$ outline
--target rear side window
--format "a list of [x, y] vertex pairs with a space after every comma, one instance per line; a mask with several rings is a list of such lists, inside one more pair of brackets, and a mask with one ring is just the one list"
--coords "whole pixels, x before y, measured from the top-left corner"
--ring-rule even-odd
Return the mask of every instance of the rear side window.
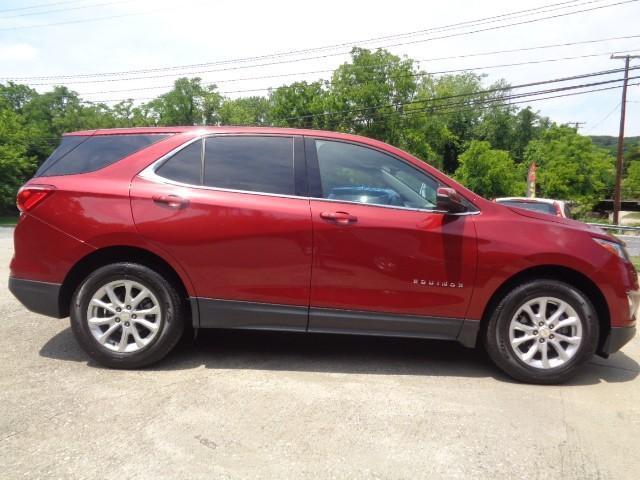
[[36, 172], [36, 177], [76, 174], [92, 172], [108, 166], [129, 155], [169, 136], [165, 134], [132, 134], [126, 135], [69, 136], [64, 137], [61, 144]]
[[294, 194], [293, 138], [289, 137], [249, 136], [217, 136], [207, 138], [205, 142], [204, 185], [212, 187], [277, 194]]
[[202, 179], [203, 168], [202, 157], [202, 140], [198, 140], [190, 144], [176, 153], [158, 168], [155, 173], [160, 176], [178, 182], [195, 185], [202, 185]]

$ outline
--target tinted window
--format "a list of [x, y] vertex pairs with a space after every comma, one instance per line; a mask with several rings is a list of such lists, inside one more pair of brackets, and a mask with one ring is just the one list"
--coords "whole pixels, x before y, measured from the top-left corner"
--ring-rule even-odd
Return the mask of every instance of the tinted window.
[[218, 136], [206, 138], [205, 151], [204, 182], [206, 186], [231, 189], [279, 194], [294, 194], [293, 140], [291, 137], [229, 136], [231, 137]]
[[202, 185], [202, 140], [197, 140], [176, 153], [159, 167], [156, 171], [157, 174], [168, 179], [183, 183], [198, 185]]
[[539, 202], [508, 201], [500, 201], [499, 203], [506, 205], [525, 209], [542, 213], [556, 215], [555, 207], [551, 204]]
[[38, 169], [35, 175], [36, 177], [41, 175], [45, 171], [54, 163], [74, 149], [81, 143], [91, 137], [85, 136], [64, 136], [62, 139], [60, 144]]
[[397, 206], [425, 209], [435, 209], [438, 182], [422, 172], [391, 156], [369, 148], [341, 142], [315, 140], [322, 188], [324, 198], [371, 204]]
[[139, 150], [167, 137], [168, 135], [151, 134], [153, 135], [101, 135], [86, 137], [78, 137], [84, 140], [80, 141], [71, 136], [64, 138], [63, 143], [45, 162], [37, 172], [35, 176], [49, 176], [75, 174], [90, 172], [103, 168]]

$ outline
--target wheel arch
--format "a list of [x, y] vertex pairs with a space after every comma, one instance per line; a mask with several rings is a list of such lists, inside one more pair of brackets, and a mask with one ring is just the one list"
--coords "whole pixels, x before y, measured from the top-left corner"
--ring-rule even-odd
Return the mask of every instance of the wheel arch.
[[93, 270], [109, 264], [120, 262], [129, 262], [143, 265], [152, 269], [168, 280], [178, 291], [180, 296], [185, 299], [187, 307], [189, 297], [185, 282], [174, 268], [168, 262], [158, 255], [144, 248], [129, 246], [109, 246], [94, 251], [84, 257], [75, 264], [66, 275], [61, 287], [59, 298], [59, 305], [62, 316], [68, 316], [72, 296], [80, 284]]
[[567, 267], [556, 265], [540, 265], [523, 270], [511, 276], [498, 287], [485, 306], [481, 319], [480, 334], [484, 337], [489, 319], [493, 311], [501, 300], [517, 285], [532, 279], [551, 279], [561, 281], [575, 287], [586, 295], [592, 303], [598, 316], [599, 328], [598, 350], [600, 352], [611, 328], [611, 321], [609, 307], [603, 294], [596, 284], [588, 277], [576, 270]]

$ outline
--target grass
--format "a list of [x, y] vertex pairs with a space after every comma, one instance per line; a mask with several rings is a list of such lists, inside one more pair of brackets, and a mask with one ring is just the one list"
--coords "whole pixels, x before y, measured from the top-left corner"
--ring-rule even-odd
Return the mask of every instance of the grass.
[[631, 261], [636, 268], [636, 270], [640, 271], [640, 256], [632, 256], [631, 258], [630, 256]]
[[0, 216], [0, 226], [15, 226], [18, 220], [18, 216]]

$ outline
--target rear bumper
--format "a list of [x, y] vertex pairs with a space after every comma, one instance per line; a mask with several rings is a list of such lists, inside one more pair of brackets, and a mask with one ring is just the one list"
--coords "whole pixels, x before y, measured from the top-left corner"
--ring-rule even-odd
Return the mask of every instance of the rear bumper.
[[636, 325], [625, 327], [612, 327], [611, 330], [605, 340], [600, 353], [607, 355], [617, 352], [635, 336], [636, 332]]
[[57, 318], [63, 318], [59, 303], [60, 284], [21, 279], [13, 277], [9, 277], [9, 289], [16, 298], [28, 309], [36, 313]]

